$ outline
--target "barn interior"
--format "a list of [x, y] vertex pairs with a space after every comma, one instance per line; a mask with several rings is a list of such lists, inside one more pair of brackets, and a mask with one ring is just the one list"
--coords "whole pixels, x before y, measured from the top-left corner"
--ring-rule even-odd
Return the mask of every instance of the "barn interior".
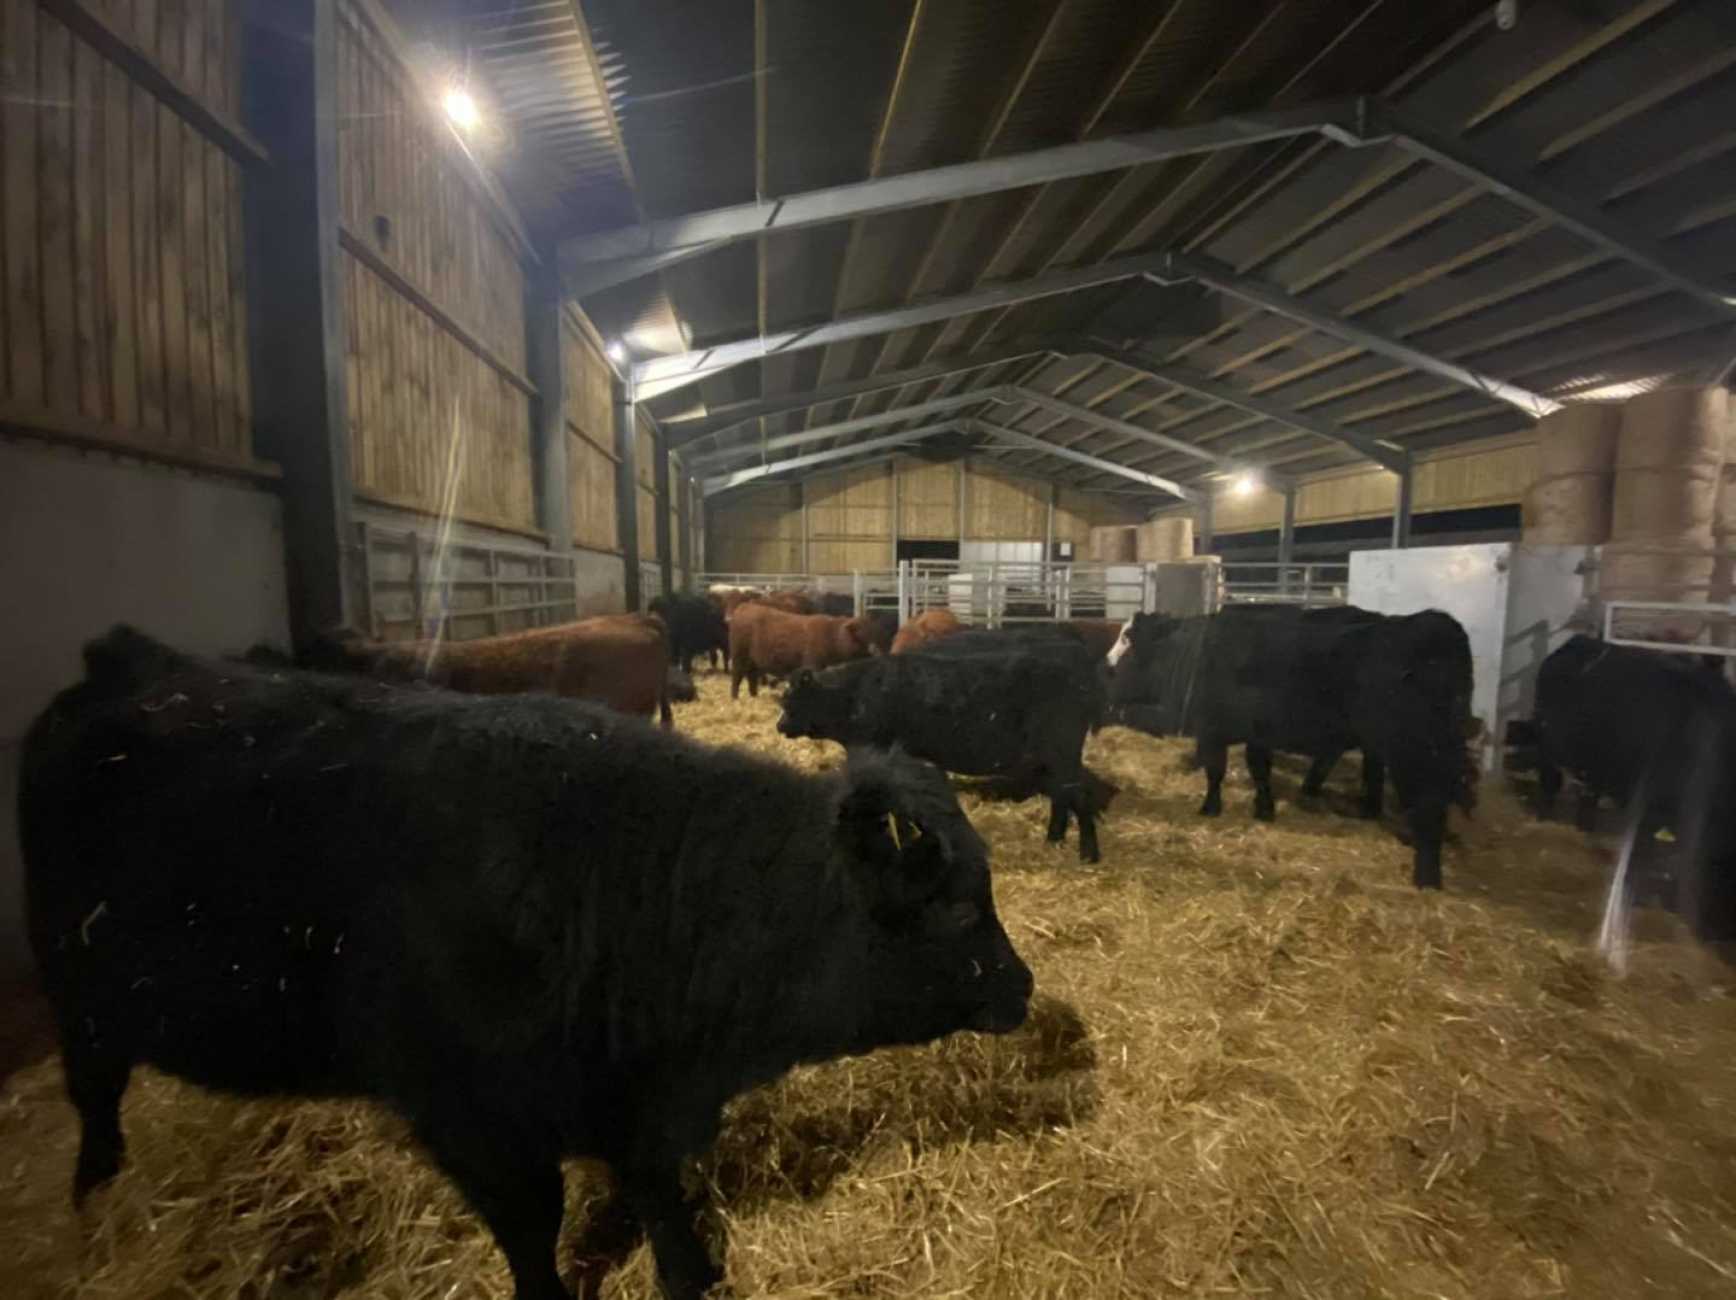
[[[993, 852], [997, 905], [1039, 988], [1026, 1028], [808, 1067], [737, 1100], [702, 1175], [719, 1203], [742, 1296], [1736, 1296], [1736, 996], [1727, 951], [1654, 897], [1618, 909], [1622, 835], [1535, 816], [1531, 776], [1503, 743], [1532, 714], [1537, 668], [1575, 630], [1661, 657], [1736, 658], [1736, 6], [1722, 0], [876, 0], [0, 0], [0, 570], [13, 614], [0, 623], [0, 1195], [0, 1293], [22, 1296], [509, 1296], [493, 1241], [389, 1114], [360, 1103], [236, 1101], [145, 1071], [126, 1099], [130, 1167], [76, 1214], [65, 1195], [78, 1137], [28, 950], [16, 804], [26, 728], [80, 674], [80, 646], [123, 621], [198, 655], [301, 651], [338, 627], [375, 642], [509, 637], [726, 585], [834, 596], [856, 613], [1008, 627], [1269, 605], [1452, 613], [1470, 637], [1482, 788], [1475, 814], [1454, 818], [1442, 893], [1413, 890], [1402, 820], [1358, 821], [1348, 764], [1318, 802], [1301, 799], [1302, 764], [1280, 761], [1278, 821], [1256, 822], [1238, 762], [1221, 820], [1200, 819], [1190, 743], [1110, 724], [1086, 743], [1086, 765], [1116, 787], [1095, 866], [1043, 841], [1046, 805], [960, 784], [962, 804]], [[843, 761], [837, 744], [779, 736], [777, 691], [733, 699], [727, 674], [702, 666], [675, 728], [817, 772]], [[643, 1248], [600, 1291], [623, 1300], [660, 1294]], [[567, 1169], [569, 1239], [597, 1194], [594, 1169]]]

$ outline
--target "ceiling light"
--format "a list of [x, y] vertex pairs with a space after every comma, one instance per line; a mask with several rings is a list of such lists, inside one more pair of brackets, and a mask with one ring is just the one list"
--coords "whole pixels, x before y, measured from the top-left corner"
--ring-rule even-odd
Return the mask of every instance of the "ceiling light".
[[619, 340], [608, 343], [605, 350], [609, 359], [618, 364], [624, 363], [627, 359], [627, 350]]
[[480, 121], [480, 111], [474, 98], [467, 90], [460, 86], [453, 86], [446, 91], [443, 100], [443, 108], [449, 120], [456, 126], [465, 131], [473, 130]]
[[1232, 487], [1233, 494], [1238, 497], [1246, 497], [1252, 495], [1259, 486], [1256, 476], [1251, 473], [1243, 473], [1234, 480]]

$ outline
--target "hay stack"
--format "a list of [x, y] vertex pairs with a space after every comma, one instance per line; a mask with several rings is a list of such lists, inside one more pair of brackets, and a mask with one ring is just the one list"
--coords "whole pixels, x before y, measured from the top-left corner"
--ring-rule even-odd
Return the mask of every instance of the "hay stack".
[[1543, 418], [1538, 425], [1539, 476], [1527, 491], [1523, 505], [1523, 538], [1526, 543], [1538, 545], [1596, 545], [1609, 539], [1618, 435], [1621, 424], [1621, 409], [1618, 405], [1590, 403], [1568, 406]]
[[1139, 562], [1163, 563], [1193, 559], [1194, 553], [1194, 520], [1187, 515], [1154, 519], [1138, 527], [1136, 557]]
[[[1713, 523], [1730, 414], [1728, 392], [1720, 387], [1665, 389], [1630, 400], [1623, 408], [1618, 442], [1610, 544], [1603, 549], [1600, 586], [1603, 598], [1671, 602], [1704, 601], [1710, 594], [1713, 564]], [[1685, 616], [1658, 615], [1624, 620], [1623, 633], [1692, 641], [1702, 629], [1704, 621]]]
[[1135, 562], [1137, 555], [1137, 529], [1131, 526], [1092, 527], [1090, 535], [1091, 558], [1094, 562], [1104, 564], [1118, 564]]

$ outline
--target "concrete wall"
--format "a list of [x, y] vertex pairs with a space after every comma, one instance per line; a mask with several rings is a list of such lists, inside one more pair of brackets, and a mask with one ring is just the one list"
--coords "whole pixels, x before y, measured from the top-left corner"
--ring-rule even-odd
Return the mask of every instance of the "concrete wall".
[[240, 483], [20, 441], [0, 441], [0, 596], [7, 610], [0, 618], [0, 975], [26, 960], [22, 928], [21, 865], [16, 837], [16, 772], [21, 734], [54, 693], [80, 677], [80, 645], [118, 621], [127, 621], [184, 649], [208, 653], [240, 651], [259, 641], [288, 645], [281, 508], [274, 493]]

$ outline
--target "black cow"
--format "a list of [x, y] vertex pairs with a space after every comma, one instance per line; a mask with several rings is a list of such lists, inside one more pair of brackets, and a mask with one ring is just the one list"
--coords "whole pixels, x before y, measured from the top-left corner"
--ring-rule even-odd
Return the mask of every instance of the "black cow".
[[721, 654], [724, 669], [729, 667], [728, 627], [721, 605], [706, 597], [682, 593], [666, 593], [655, 598], [649, 603], [648, 611], [662, 618], [669, 632], [671, 662], [684, 673], [691, 674], [693, 659], [702, 655], [712, 659]]
[[846, 746], [898, 747], [956, 773], [977, 776], [1036, 774], [1050, 800], [1049, 841], [1064, 840], [1070, 812], [1079, 820], [1081, 860], [1096, 862], [1100, 857], [1095, 825], [1095, 804], [1083, 778], [1082, 751], [1086, 738], [1101, 717], [1102, 699], [1091, 657], [1084, 647], [1056, 638], [1043, 647], [997, 645], [990, 649], [941, 650], [979, 635], [963, 632], [908, 654], [855, 661], [818, 672], [798, 671], [786, 693], [778, 729], [783, 735], [834, 740]]
[[1281, 606], [1242, 606], [1205, 618], [1135, 617], [1129, 629], [1130, 650], [1116, 669], [1112, 692], [1122, 718], [1133, 705], [1149, 709], [1141, 718], [1197, 737], [1209, 784], [1202, 815], [1221, 813], [1221, 788], [1230, 744], [1245, 743], [1247, 765], [1256, 787], [1255, 816], [1268, 821], [1276, 815], [1270, 773], [1272, 751], [1295, 752], [1314, 759], [1306, 790], [1315, 791], [1333, 762], [1349, 748], [1363, 750], [1363, 813], [1376, 817], [1389, 769], [1411, 825], [1415, 849], [1414, 880], [1418, 887], [1440, 887], [1440, 853], [1448, 804], [1473, 805], [1475, 769], [1467, 748], [1471, 667], [1468, 639], [1457, 621], [1438, 610], [1394, 618], [1358, 611], [1312, 612]]
[[1536, 748], [1541, 814], [1552, 812], [1567, 774], [1581, 786], [1576, 819], [1584, 830], [1596, 830], [1599, 799], [1609, 797], [1627, 808], [1637, 846], [1651, 846], [1657, 829], [1672, 829], [1683, 868], [1676, 903], [1706, 938], [1736, 938], [1736, 694], [1717, 668], [1683, 655], [1610, 645], [1578, 634], [1549, 655], [1539, 670], [1531, 732]]
[[986, 851], [940, 772], [903, 755], [853, 755], [844, 772], [821, 778], [730, 750], [714, 750], [598, 706], [546, 696], [482, 697], [190, 659], [120, 627], [85, 649], [87, 677], [53, 701], [24, 740], [19, 801], [31, 940], [59, 1022], [68, 1090], [83, 1122], [73, 1193], [79, 1199], [115, 1173], [123, 1157], [118, 1102], [138, 1062], [234, 1093], [374, 1097], [399, 1110], [494, 1233], [523, 1300], [565, 1297], [555, 1266], [564, 1154], [599, 1156], [615, 1168], [626, 1213], [649, 1234], [665, 1291], [696, 1300], [721, 1276], [681, 1185], [682, 1162], [710, 1145], [726, 1100], [801, 1063], [935, 1039], [960, 1029], [1008, 1031], [1023, 1021], [1033, 980], [995, 916]]
[[814, 597], [815, 613], [837, 616], [852, 617], [857, 613], [853, 594], [833, 592], [817, 592]]

